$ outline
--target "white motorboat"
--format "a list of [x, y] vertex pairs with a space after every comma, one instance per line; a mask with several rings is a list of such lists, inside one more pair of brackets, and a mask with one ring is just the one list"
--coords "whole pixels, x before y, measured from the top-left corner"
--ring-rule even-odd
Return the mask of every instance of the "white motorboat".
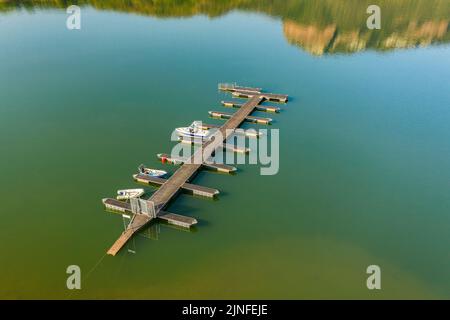
[[211, 132], [209, 130], [205, 130], [201, 128], [199, 124], [201, 122], [197, 121], [195, 121], [188, 127], [183, 127], [177, 128], [175, 129], [177, 134], [183, 136], [187, 137], [191, 137], [203, 139], [208, 137], [209, 136]]
[[145, 192], [144, 189], [125, 189], [123, 190], [118, 190], [117, 193], [116, 199], [119, 200], [126, 200], [134, 198], [138, 198], [142, 196]]
[[167, 173], [167, 172], [163, 170], [159, 170], [155, 169], [147, 168], [143, 165], [140, 165], [138, 168], [140, 174], [143, 174], [148, 175], [152, 177], [162, 177], [168, 174]]

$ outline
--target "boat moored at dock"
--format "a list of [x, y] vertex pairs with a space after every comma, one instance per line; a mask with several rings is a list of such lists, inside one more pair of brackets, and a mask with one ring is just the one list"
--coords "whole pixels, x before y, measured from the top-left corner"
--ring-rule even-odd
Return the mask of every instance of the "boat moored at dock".
[[200, 121], [194, 121], [190, 126], [177, 128], [175, 130], [176, 132], [179, 136], [190, 137], [201, 139], [205, 139], [209, 137], [211, 135], [211, 131], [208, 129], [204, 129], [199, 126]]
[[138, 198], [145, 194], [145, 190], [141, 188], [138, 189], [128, 189], [118, 190], [117, 193], [116, 199], [119, 200], [128, 200], [134, 198]]
[[167, 172], [163, 170], [158, 170], [156, 169], [146, 168], [142, 163], [138, 168], [140, 174], [147, 175], [153, 177], [163, 177], [167, 175]]

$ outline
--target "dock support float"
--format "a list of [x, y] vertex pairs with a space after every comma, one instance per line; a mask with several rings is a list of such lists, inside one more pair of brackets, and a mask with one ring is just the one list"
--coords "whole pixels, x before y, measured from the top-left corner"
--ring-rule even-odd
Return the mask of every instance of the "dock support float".
[[286, 95], [275, 94], [267, 93], [261, 94], [263, 93], [258, 93], [240, 90], [236, 90], [232, 92], [233, 97], [242, 98], [247, 98], [249, 99], [255, 96], [259, 96], [263, 98], [268, 101], [270, 101], [282, 103], [287, 103], [288, 101], [288, 96]]
[[[257, 131], [257, 130], [252, 129], [248, 129], [246, 130], [238, 128], [239, 129], [235, 129], [234, 132], [237, 135], [244, 135], [247, 137], [254, 138], [258, 138], [262, 136], [262, 133]], [[218, 125], [209, 124], [201, 123], [203, 124], [199, 127], [204, 130], [208, 130], [214, 128], [220, 128], [220, 126]]]

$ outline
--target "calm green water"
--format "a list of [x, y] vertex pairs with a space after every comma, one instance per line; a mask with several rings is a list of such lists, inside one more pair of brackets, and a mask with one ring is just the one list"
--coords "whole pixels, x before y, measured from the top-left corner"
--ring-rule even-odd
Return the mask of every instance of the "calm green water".
[[[67, 31], [65, 10], [48, 3], [30, 11], [5, 4], [0, 14], [0, 216], [2, 223], [0, 247], [0, 298], [446, 298], [450, 298], [450, 89], [450, 56], [447, 1], [437, 1], [428, 11], [420, 1], [397, 20], [388, 7], [383, 34], [359, 32], [361, 38], [372, 39], [357, 54], [352, 43], [336, 42], [332, 46], [319, 35], [336, 19], [343, 40], [354, 28], [338, 12], [366, 17], [363, 5], [337, 3], [338, 9], [313, 8], [317, 16], [307, 15], [310, 6], [298, 0], [299, 12], [289, 9], [296, 1], [249, 3], [239, 6], [224, 2], [194, 11], [188, 2], [166, 8], [114, 7], [114, 1], [102, 8], [82, 7], [82, 30]], [[154, 154], [171, 151], [170, 132], [176, 127], [189, 124], [193, 120], [207, 120], [207, 110], [221, 110], [218, 103], [227, 96], [217, 92], [217, 83], [226, 81], [265, 88], [270, 91], [290, 94], [292, 100], [275, 119], [274, 128], [280, 128], [280, 174], [262, 177], [257, 166], [243, 165], [235, 177], [202, 172], [195, 182], [222, 190], [218, 202], [182, 195], [171, 205], [170, 211], [195, 217], [200, 221], [194, 232], [185, 232], [157, 224], [132, 240], [126, 249], [114, 258], [104, 254], [124, 228], [121, 216], [105, 212], [100, 199], [114, 195], [117, 189], [136, 186], [130, 178], [139, 163], [161, 167]], [[82, 268], [82, 291], [73, 292], [66, 289], [66, 266], [75, 264]], [[382, 290], [376, 292], [366, 289], [366, 268], [373, 263], [382, 269]], [[422, 44], [421, 48], [397, 49], [387, 47], [385, 40], [394, 34], [410, 44]], [[158, 241], [144, 237], [146, 233], [157, 234]], [[392, 1], [401, 7], [406, 1]], [[365, 30], [356, 21], [356, 30]], [[416, 20], [416, 28], [406, 22]], [[304, 36], [307, 26], [312, 34]]]

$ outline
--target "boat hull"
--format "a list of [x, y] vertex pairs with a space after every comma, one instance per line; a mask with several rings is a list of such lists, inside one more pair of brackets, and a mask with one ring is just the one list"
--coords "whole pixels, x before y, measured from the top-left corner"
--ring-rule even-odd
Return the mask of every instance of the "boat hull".
[[145, 192], [145, 190], [143, 189], [128, 189], [124, 190], [118, 190], [117, 193], [116, 199], [119, 200], [128, 200], [134, 198], [138, 198], [142, 196]]
[[179, 136], [196, 138], [201, 139], [206, 139], [209, 135], [209, 131], [207, 130], [199, 130], [192, 132], [190, 131], [188, 127], [186, 128], [178, 128], [177, 127], [176, 132]]

